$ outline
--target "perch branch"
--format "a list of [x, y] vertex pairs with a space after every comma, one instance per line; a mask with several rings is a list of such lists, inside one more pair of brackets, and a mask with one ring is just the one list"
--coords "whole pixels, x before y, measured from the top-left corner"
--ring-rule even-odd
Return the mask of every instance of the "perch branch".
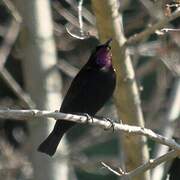
[[[56, 119], [57, 120], [64, 120], [71, 121], [84, 124], [85, 123], [92, 125], [100, 126], [101, 127], [107, 129], [111, 129], [112, 127], [112, 123], [108, 121], [101, 120], [95, 117], [92, 118], [92, 120], [88, 120], [86, 116], [82, 116], [78, 115], [61, 113], [59, 112], [35, 110], [11, 110], [7, 109], [9, 110], [0, 110], [0, 118], [7, 119], [9, 118], [14, 119], [21, 119], [21, 120], [33, 118], [43, 117], [47, 118], [47, 117]], [[141, 127], [136, 126], [132, 126], [124, 124], [117, 123], [113, 123], [113, 129], [117, 131], [121, 131], [125, 133], [128, 133], [132, 135], [142, 135], [147, 137], [159, 143], [166, 145], [175, 150], [180, 151], [180, 144], [178, 144], [175, 140], [171, 139], [169, 139], [163, 136], [152, 131], [152, 130]]]

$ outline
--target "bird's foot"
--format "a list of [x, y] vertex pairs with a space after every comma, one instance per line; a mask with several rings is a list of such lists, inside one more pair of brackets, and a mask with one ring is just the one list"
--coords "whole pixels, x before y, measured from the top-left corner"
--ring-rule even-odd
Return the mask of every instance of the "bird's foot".
[[103, 118], [103, 120], [110, 122], [111, 126], [104, 129], [105, 130], [109, 130], [111, 127], [113, 129], [113, 133], [115, 129], [113, 120], [109, 118]]
[[93, 123], [93, 117], [86, 113], [83, 113], [84, 117], [85, 115], [87, 119], [87, 123]]
[[81, 115], [86, 117], [87, 119], [86, 118], [87, 122], [88, 123], [93, 123], [93, 117], [91, 116], [87, 113], [76, 113], [77, 115]]

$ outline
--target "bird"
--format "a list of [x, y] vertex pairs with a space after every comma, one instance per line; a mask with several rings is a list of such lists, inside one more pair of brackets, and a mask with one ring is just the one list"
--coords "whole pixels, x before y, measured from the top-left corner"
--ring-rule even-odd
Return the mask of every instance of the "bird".
[[[91, 54], [87, 62], [81, 69], [72, 82], [65, 96], [60, 109], [60, 112], [64, 113], [79, 114], [86, 114], [92, 117], [98, 112], [105, 103], [109, 100], [113, 93], [116, 85], [116, 74], [112, 64], [112, 59], [111, 46], [112, 38], [106, 42], [97, 46]], [[48, 137], [42, 142], [38, 148], [38, 151], [46, 154], [52, 157], [55, 153], [59, 143], [65, 133], [75, 125], [78, 123], [62, 120], [57, 120], [52, 131]]]

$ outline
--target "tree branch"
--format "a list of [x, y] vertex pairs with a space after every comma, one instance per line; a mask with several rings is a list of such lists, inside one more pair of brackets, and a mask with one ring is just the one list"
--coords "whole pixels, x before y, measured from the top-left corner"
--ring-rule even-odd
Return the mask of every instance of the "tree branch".
[[[45, 118], [50, 117], [48, 118], [53, 118], [57, 120], [64, 120], [71, 121], [83, 124], [87, 124], [99, 126], [105, 129], [111, 129], [112, 127], [112, 123], [108, 121], [106, 121], [93, 117], [93, 118], [89, 120], [86, 116], [82, 116], [73, 114], [68, 114], [57, 112], [50, 111], [32, 110], [11, 110], [7, 109], [9, 110], [0, 110], [0, 118], [7, 119], [17, 119], [21, 120], [44, 117]], [[152, 131], [152, 130], [141, 127], [136, 126], [132, 126], [124, 124], [117, 123], [113, 123], [113, 129], [117, 131], [121, 131], [132, 135], [140, 135], [145, 136], [159, 143], [166, 145], [175, 150], [180, 151], [180, 144], [178, 144], [175, 140], [171, 139], [169, 139], [163, 136]]]
[[12, 16], [13, 16], [17, 23], [21, 23], [22, 22], [22, 18], [14, 5], [10, 0], [2, 0], [6, 6], [12, 14]]
[[9, 55], [13, 45], [14, 45], [15, 41], [16, 40], [19, 33], [20, 28], [20, 24], [19, 24], [14, 20], [12, 20], [8, 28], [7, 29], [6, 33], [3, 38], [4, 38], [4, 39], [1, 46], [0, 51], [0, 70], [3, 69], [4, 65], [6, 62], [6, 60], [8, 56]]
[[127, 40], [124, 45], [125, 46], [133, 44], [145, 38], [146, 36], [146, 38], [152, 34], [157, 30], [159, 30], [163, 28], [165, 28], [163, 27], [171, 21], [179, 17], [180, 15], [180, 10], [179, 10], [175, 12], [171, 15], [171, 16], [163, 18], [164, 19], [160, 20], [155, 24], [150, 27], [147, 28], [147, 29], [140, 33], [133, 36], [128, 39]]
[[16, 95], [23, 103], [26, 107], [30, 108], [34, 108], [35, 106], [35, 104], [31, 98], [21, 87], [6, 69], [7, 68], [2, 68], [4, 69], [1, 69], [0, 73], [0, 77], [4, 80], [9, 87]]
[[170, 152], [166, 153], [166, 154], [159, 157], [158, 158], [149, 160], [148, 162], [127, 173], [125, 172], [120, 168], [119, 169], [120, 172], [117, 171], [112, 168], [108, 165], [106, 163], [102, 162], [102, 165], [110, 171], [115, 174], [122, 177], [126, 177], [131, 178], [140, 174], [150, 169], [154, 168], [160, 164], [166, 161], [170, 161], [169, 160], [174, 158], [180, 155], [180, 152], [175, 150], [171, 150]]

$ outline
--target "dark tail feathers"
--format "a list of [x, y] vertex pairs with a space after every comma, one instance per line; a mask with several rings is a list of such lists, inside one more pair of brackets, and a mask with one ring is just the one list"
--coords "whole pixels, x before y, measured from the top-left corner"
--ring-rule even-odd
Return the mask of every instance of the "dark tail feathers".
[[57, 148], [60, 141], [64, 133], [63, 132], [61, 136], [61, 134], [58, 134], [58, 135], [52, 131], [48, 137], [42, 142], [38, 148], [38, 151], [44, 153], [48, 154], [49, 156], [53, 156], [56, 151]]
[[50, 134], [45, 140], [45, 141], [42, 142], [38, 148], [38, 152], [39, 150], [40, 152], [48, 154], [50, 156], [54, 155], [54, 153], [55, 153], [59, 143], [64, 134], [65, 133], [73, 126], [77, 123], [65, 121], [61, 120], [62, 121], [57, 121], [52, 132]]

